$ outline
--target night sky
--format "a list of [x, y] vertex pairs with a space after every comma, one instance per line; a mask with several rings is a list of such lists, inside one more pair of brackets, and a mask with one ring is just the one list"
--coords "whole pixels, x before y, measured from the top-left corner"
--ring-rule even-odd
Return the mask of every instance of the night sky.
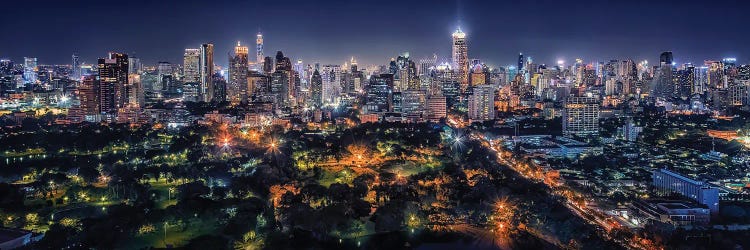
[[469, 57], [481, 59], [492, 65], [512, 65], [520, 51], [541, 63], [555, 63], [559, 58], [569, 62], [582, 57], [586, 62], [614, 59], [657, 60], [660, 51], [673, 50], [677, 63], [736, 57], [742, 64], [750, 61], [749, 2], [740, 0], [682, 1], [581, 1], [442, 1], [382, 0], [374, 1], [352, 0], [323, 1], [301, 0], [267, 1], [157, 1], [133, 0], [65, 1], [57, 0], [27, 1], [2, 1], [0, 19], [0, 57], [20, 62], [24, 56], [38, 57], [41, 64], [68, 64], [72, 53], [77, 52], [84, 62], [90, 63], [112, 51], [120, 51], [140, 57], [145, 64], [163, 61], [181, 63], [184, 48], [197, 48], [200, 43], [213, 42], [216, 47], [216, 64], [226, 65], [227, 54], [238, 40], [249, 45], [252, 54], [255, 34], [261, 30], [265, 37], [265, 55], [273, 56], [278, 49], [294, 60], [302, 58], [304, 62], [341, 63], [354, 55], [361, 64], [382, 64], [399, 53], [409, 51], [415, 59], [438, 53], [439, 58], [450, 58], [450, 35], [459, 24], [468, 35]]

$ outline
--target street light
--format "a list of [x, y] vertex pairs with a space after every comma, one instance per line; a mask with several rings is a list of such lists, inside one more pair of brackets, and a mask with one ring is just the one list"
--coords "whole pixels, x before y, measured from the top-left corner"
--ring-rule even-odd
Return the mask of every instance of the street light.
[[170, 187], [169, 189], [168, 187], [168, 200], [171, 200], [171, 193], [175, 191], [175, 188], [174, 187]]

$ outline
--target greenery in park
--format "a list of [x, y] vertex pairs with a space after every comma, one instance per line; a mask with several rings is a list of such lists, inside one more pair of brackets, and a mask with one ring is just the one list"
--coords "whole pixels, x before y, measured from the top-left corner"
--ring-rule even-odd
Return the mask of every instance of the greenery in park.
[[[7, 164], [16, 168], [0, 168], [2, 178], [19, 180], [34, 191], [24, 192], [16, 185], [0, 184], [2, 214], [12, 219], [3, 221], [3, 226], [16, 226], [47, 232], [36, 247], [61, 248], [73, 246], [96, 248], [198, 247], [243, 249], [276, 248], [323, 248], [365, 245], [376, 247], [415, 245], [433, 241], [441, 235], [446, 239], [473, 237], [488, 244], [499, 242], [517, 247], [538, 247], [568, 244], [572, 239], [585, 246], [609, 247], [612, 243], [600, 238], [581, 220], [571, 215], [558, 201], [547, 196], [544, 186], [527, 182], [494, 160], [494, 153], [462, 133], [438, 124], [387, 124], [369, 124], [323, 133], [314, 130], [288, 131], [272, 127], [262, 130], [239, 129], [218, 125], [189, 127], [179, 131], [90, 124], [79, 127], [54, 127], [45, 132], [17, 133], [3, 138], [2, 149], [17, 152], [38, 152], [46, 156], [9, 157]], [[512, 220], [501, 220], [492, 204], [499, 200], [512, 202]], [[473, 234], [476, 230], [493, 233]], [[457, 144], [456, 137], [466, 137]], [[540, 234], [552, 236], [539, 239]]]

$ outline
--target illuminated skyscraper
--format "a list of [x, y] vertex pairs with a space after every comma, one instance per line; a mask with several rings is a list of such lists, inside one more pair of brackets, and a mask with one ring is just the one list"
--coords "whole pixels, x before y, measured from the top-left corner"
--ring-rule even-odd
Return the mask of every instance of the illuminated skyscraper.
[[213, 61], [214, 45], [210, 43], [206, 44], [202, 44], [200, 50], [201, 50], [200, 61], [200, 74], [201, 78], [200, 93], [204, 102], [210, 102], [214, 100], [214, 92], [213, 77], [214, 65]]
[[128, 76], [128, 83], [130, 87], [128, 91], [129, 91], [128, 96], [127, 106], [131, 107], [140, 108], [145, 105], [145, 95], [143, 87], [141, 80], [141, 74], [130, 73]]
[[71, 67], [72, 67], [71, 78], [74, 80], [80, 80], [81, 78], [81, 67], [79, 59], [79, 57], [77, 54], [73, 54], [72, 56], [72, 60]]
[[[519, 53], [517, 67], [518, 72], [522, 72], [522, 71], [524, 68], [524, 57], [522, 53]], [[513, 75], [512, 77], [514, 77]]]
[[38, 65], [37, 58], [34, 58], [24, 57], [24, 72], [23, 76], [25, 85], [28, 86], [32, 84], [35, 84], [38, 80]]
[[[298, 73], [299, 73], [301, 79], [306, 79], [306, 73], [305, 75], [304, 65], [302, 59], [298, 59], [295, 64], [294, 63], [293, 70]], [[306, 80], [305, 81], [306, 83]]]
[[656, 80], [655, 87], [653, 88], [654, 96], [659, 97], [667, 98], [677, 96], [677, 92], [679, 89], [675, 87], [673, 80], [673, 56], [671, 51], [661, 53], [660, 60], [659, 70], [657, 73], [658, 77]]
[[98, 102], [98, 87], [99, 85], [97, 77], [93, 75], [84, 76], [81, 80], [81, 83], [77, 90], [77, 96], [80, 104], [80, 108], [85, 114], [90, 115], [98, 114], [100, 106]]
[[263, 59], [263, 64], [262, 69], [265, 74], [268, 75], [273, 72], [274, 68], [274, 65], [273, 58], [269, 56], [268, 56]]
[[310, 88], [312, 104], [317, 107], [319, 107], [323, 105], [323, 84], [321, 76], [318, 70], [315, 70], [312, 75], [311, 78], [310, 83], [311, 81]]
[[436, 94], [429, 97], [427, 101], [427, 119], [433, 122], [439, 122], [443, 118], [447, 117], [446, 104], [446, 97], [440, 94]]
[[418, 74], [421, 77], [430, 75], [431, 71], [435, 70], [435, 68], [437, 65], [437, 55], [433, 53], [433, 56], [428, 58], [419, 59]]
[[263, 36], [260, 32], [257, 34], [256, 43], [256, 63], [260, 64], [261, 63], [264, 61], [263, 44]]
[[128, 57], [126, 54], [116, 53], [110, 53], [108, 58], [100, 58], [98, 61], [99, 83], [98, 92], [99, 112], [104, 113], [116, 113], [118, 109], [124, 107], [128, 100], [128, 96], [130, 87], [128, 83]]
[[467, 47], [466, 38], [466, 34], [462, 32], [459, 27], [452, 35], [453, 40], [452, 49], [452, 57], [453, 69], [457, 70], [460, 84], [462, 91], [466, 91], [468, 87], [468, 83], [469, 63]]
[[183, 83], [199, 83], [201, 78], [200, 71], [200, 61], [201, 49], [185, 49], [183, 60]]
[[244, 46], [241, 46], [239, 40], [234, 50], [234, 55], [229, 55], [229, 76], [227, 89], [228, 99], [231, 102], [239, 102], [246, 99], [247, 91], [248, 59], [248, 47]]
[[565, 99], [563, 117], [562, 116], [563, 130], [563, 135], [568, 136], [575, 135], [583, 137], [590, 136], [597, 136], [599, 133], [599, 104], [596, 98], [592, 97], [579, 97], [571, 96]]
[[167, 62], [158, 62], [157, 71], [157, 83], [152, 86], [153, 91], [164, 91], [168, 90], [173, 81], [173, 69], [171, 63]]
[[367, 113], [378, 113], [387, 112], [393, 107], [392, 98], [393, 91], [394, 85], [394, 76], [391, 74], [383, 74], [377, 75], [371, 77], [366, 99], [366, 109]]
[[468, 114], [469, 118], [473, 121], [482, 121], [491, 120], [495, 118], [494, 106], [494, 99], [495, 95], [494, 90], [494, 86], [490, 85], [478, 85], [473, 87], [473, 92], [468, 101]]
[[140, 74], [142, 73], [142, 65], [139, 58], [135, 57], [128, 57], [128, 63], [129, 67], [128, 71], [129, 73]]

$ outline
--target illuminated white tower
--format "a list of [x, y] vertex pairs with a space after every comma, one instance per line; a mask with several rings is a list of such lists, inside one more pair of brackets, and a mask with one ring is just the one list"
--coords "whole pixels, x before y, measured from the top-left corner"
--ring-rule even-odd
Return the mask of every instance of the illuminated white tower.
[[465, 91], [468, 86], [468, 77], [469, 67], [467, 46], [466, 39], [466, 34], [462, 32], [459, 27], [452, 35], [453, 40], [452, 49], [452, 60], [453, 68], [457, 70], [460, 82], [461, 90]]

